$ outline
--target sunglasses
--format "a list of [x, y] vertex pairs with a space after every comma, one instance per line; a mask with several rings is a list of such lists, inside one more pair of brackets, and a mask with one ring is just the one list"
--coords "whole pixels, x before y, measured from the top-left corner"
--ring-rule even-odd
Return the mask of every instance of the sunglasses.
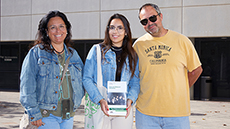
[[159, 12], [157, 15], [153, 15], [151, 16], [147, 19], [144, 19], [140, 21], [141, 24], [145, 26], [146, 24], [147, 26], [148, 20], [149, 19], [151, 22], [155, 22], [157, 20], [157, 16], [161, 14]]

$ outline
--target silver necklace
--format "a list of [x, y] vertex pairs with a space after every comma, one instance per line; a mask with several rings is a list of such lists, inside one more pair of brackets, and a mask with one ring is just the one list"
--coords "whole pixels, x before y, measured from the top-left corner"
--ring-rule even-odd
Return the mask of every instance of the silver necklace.
[[121, 51], [122, 49], [122, 47], [117, 49], [113, 47], [111, 47], [112, 50], [117, 51]]

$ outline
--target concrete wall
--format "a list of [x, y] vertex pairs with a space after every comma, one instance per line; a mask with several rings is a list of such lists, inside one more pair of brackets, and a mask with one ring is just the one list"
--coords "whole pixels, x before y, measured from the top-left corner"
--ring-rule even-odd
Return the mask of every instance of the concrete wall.
[[163, 23], [166, 28], [182, 33], [190, 37], [230, 37], [230, 0], [158, 0], [108, 0], [38, 0], [0, 0], [1, 11], [0, 12], [0, 41], [19, 41], [34, 40], [36, 33], [39, 20], [47, 13], [51, 10], [59, 10], [65, 13], [73, 26], [72, 30], [73, 32], [73, 39], [77, 40], [80, 39], [103, 39], [106, 24], [110, 16], [115, 13], [120, 13], [125, 15], [130, 22], [134, 38], [137, 38], [145, 33], [145, 32], [138, 20], [138, 8], [145, 3], [150, 2], [158, 4], [163, 14]]

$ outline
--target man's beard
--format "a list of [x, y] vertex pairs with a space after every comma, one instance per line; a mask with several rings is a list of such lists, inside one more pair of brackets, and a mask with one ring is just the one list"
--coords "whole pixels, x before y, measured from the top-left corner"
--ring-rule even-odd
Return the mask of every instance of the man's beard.
[[[152, 35], [155, 33], [158, 33], [159, 29], [155, 23], [154, 23], [150, 25], [149, 25], [147, 29], [147, 32]], [[152, 26], [154, 26], [156, 27], [151, 29], [154, 30], [154, 32], [150, 31], [150, 29], [148, 29]]]

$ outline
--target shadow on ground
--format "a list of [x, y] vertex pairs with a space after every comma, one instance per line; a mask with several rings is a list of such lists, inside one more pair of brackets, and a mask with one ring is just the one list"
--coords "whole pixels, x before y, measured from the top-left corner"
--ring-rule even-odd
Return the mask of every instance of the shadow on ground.
[[14, 103], [1, 101], [0, 103], [0, 107], [1, 113], [0, 111], [0, 116], [3, 116], [7, 118], [13, 118], [15, 114], [23, 114], [24, 112], [24, 110], [20, 103]]
[[22, 107], [20, 103], [14, 103], [10, 102], [0, 101], [0, 115], [1, 123], [0, 128], [3, 129], [10, 129], [19, 128], [19, 122], [24, 112], [24, 108]]

